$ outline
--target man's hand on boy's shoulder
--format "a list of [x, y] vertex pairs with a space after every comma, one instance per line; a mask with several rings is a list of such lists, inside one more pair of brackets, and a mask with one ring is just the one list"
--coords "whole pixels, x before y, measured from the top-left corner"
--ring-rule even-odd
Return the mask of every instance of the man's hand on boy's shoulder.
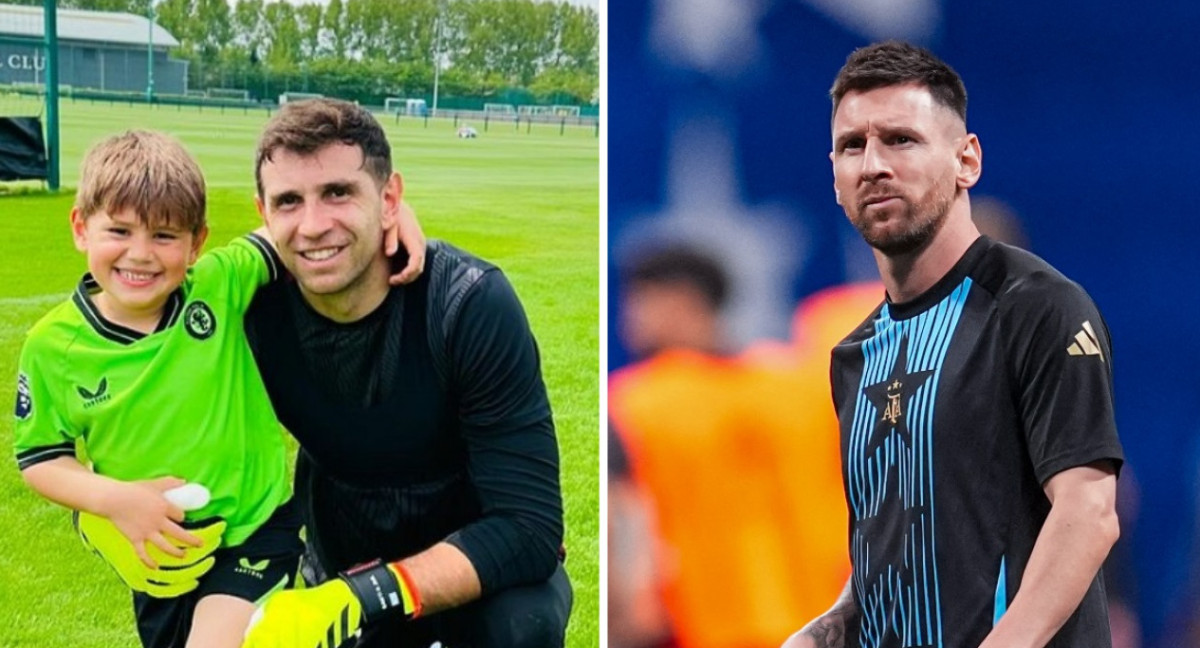
[[426, 254], [426, 238], [416, 218], [415, 212], [407, 202], [400, 202], [397, 225], [385, 231], [384, 238], [385, 253], [390, 257], [395, 256], [402, 246], [407, 255], [406, 265], [397, 273], [388, 278], [391, 285], [400, 285], [410, 283], [415, 280], [423, 273]]

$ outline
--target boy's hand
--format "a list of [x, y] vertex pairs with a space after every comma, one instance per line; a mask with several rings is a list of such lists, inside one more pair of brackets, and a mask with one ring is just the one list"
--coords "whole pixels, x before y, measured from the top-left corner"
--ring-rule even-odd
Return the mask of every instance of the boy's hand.
[[422, 274], [425, 262], [426, 246], [426, 239], [416, 218], [415, 213], [407, 203], [401, 201], [396, 227], [384, 231], [384, 244], [385, 252], [389, 257], [396, 254], [401, 244], [408, 255], [408, 261], [405, 267], [397, 274], [390, 277], [388, 282], [392, 285], [398, 285], [412, 282]]
[[162, 493], [186, 484], [183, 480], [172, 477], [164, 477], [154, 480], [131, 482], [114, 482], [104, 498], [103, 509], [96, 512], [108, 519], [128, 540], [136, 554], [144, 565], [153, 570], [159, 565], [150, 558], [147, 547], [154, 546], [163, 554], [176, 558], [183, 558], [183, 546], [201, 546], [201, 540], [183, 529], [178, 523], [184, 520], [184, 511], [166, 499]]
[[215, 559], [210, 556], [220, 545], [226, 523], [219, 519], [192, 531], [200, 542], [199, 546], [175, 547], [181, 550], [182, 555], [178, 557], [167, 555], [154, 546], [149, 546], [146, 553], [161, 566], [156, 569], [148, 568], [121, 531], [108, 519], [85, 512], [76, 512], [74, 516], [75, 525], [84, 543], [111, 566], [125, 584], [133, 590], [158, 598], [170, 598], [184, 594], [198, 587], [198, 579], [212, 567]]
[[252, 617], [242, 648], [337, 648], [357, 632], [362, 620], [362, 605], [344, 580], [334, 579], [314, 588], [280, 591], [270, 596]]

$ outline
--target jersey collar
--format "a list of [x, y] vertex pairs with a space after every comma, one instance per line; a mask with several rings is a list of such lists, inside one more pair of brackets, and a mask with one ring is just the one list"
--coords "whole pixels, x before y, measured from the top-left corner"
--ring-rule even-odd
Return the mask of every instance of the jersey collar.
[[988, 237], [981, 235], [972, 243], [947, 274], [925, 292], [909, 301], [901, 303], [892, 302], [888, 297], [887, 306], [890, 317], [895, 320], [908, 319], [923, 312], [939, 303], [953, 292], [976, 265], [993, 243]]
[[[91, 273], [85, 273], [72, 296], [72, 300], [88, 322], [99, 335], [115, 342], [128, 345], [144, 338], [147, 334], [115, 323], [105, 318], [92, 300], [92, 295], [100, 291], [100, 286]], [[163, 310], [163, 314], [154, 332], [160, 332], [170, 327], [178, 320], [183, 309], [184, 299], [182, 288], [178, 288], [169, 295]]]

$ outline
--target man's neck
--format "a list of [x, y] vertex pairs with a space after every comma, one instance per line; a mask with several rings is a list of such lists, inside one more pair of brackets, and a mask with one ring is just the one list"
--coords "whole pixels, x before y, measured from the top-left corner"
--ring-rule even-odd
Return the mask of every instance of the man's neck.
[[389, 266], [385, 259], [381, 262], [373, 263], [354, 283], [337, 293], [325, 294], [310, 293], [300, 283], [300, 290], [306, 302], [321, 315], [335, 322], [348, 323], [357, 321], [367, 316], [382, 304], [389, 292]]
[[950, 271], [970, 246], [980, 235], [970, 216], [969, 203], [955, 204], [952, 213], [948, 214], [943, 225], [926, 246], [908, 254], [888, 256], [878, 250], [874, 251], [881, 278], [891, 302], [904, 303], [913, 300], [931, 288]]

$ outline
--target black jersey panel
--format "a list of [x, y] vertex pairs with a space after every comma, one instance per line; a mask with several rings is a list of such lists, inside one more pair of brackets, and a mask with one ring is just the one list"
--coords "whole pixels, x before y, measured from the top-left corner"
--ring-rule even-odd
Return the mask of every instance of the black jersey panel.
[[1020, 389], [1018, 394], [1029, 451], [1039, 482], [1044, 484], [1053, 475], [1065, 469], [1105, 459], [1118, 471], [1124, 457], [1116, 436], [1112, 384], [1112, 348], [1107, 326], [1092, 301], [1079, 286], [1054, 273], [1039, 272], [1014, 285], [1002, 298], [1002, 316], [1005, 329], [1011, 332], [1013, 372]]
[[266, 386], [279, 419], [323, 470], [343, 481], [364, 486], [402, 486], [439, 480], [463, 470], [465, 451], [451, 408], [453, 404], [433, 373], [424, 324], [426, 283], [419, 281], [411, 286], [392, 290], [381, 306], [365, 318], [349, 324], [335, 323], [312, 310], [292, 281], [261, 288], [249, 313], [247, 330]]
[[313, 582], [321, 582], [328, 576], [376, 558], [394, 560], [415, 554], [441, 541], [450, 533], [479, 518], [480, 513], [476, 494], [464, 473], [451, 474], [437, 480], [400, 487], [367, 485], [345, 481], [323, 469], [303, 448], [296, 462], [296, 497], [310, 530], [308, 537], [308, 554], [314, 558], [307, 566], [315, 572]]

